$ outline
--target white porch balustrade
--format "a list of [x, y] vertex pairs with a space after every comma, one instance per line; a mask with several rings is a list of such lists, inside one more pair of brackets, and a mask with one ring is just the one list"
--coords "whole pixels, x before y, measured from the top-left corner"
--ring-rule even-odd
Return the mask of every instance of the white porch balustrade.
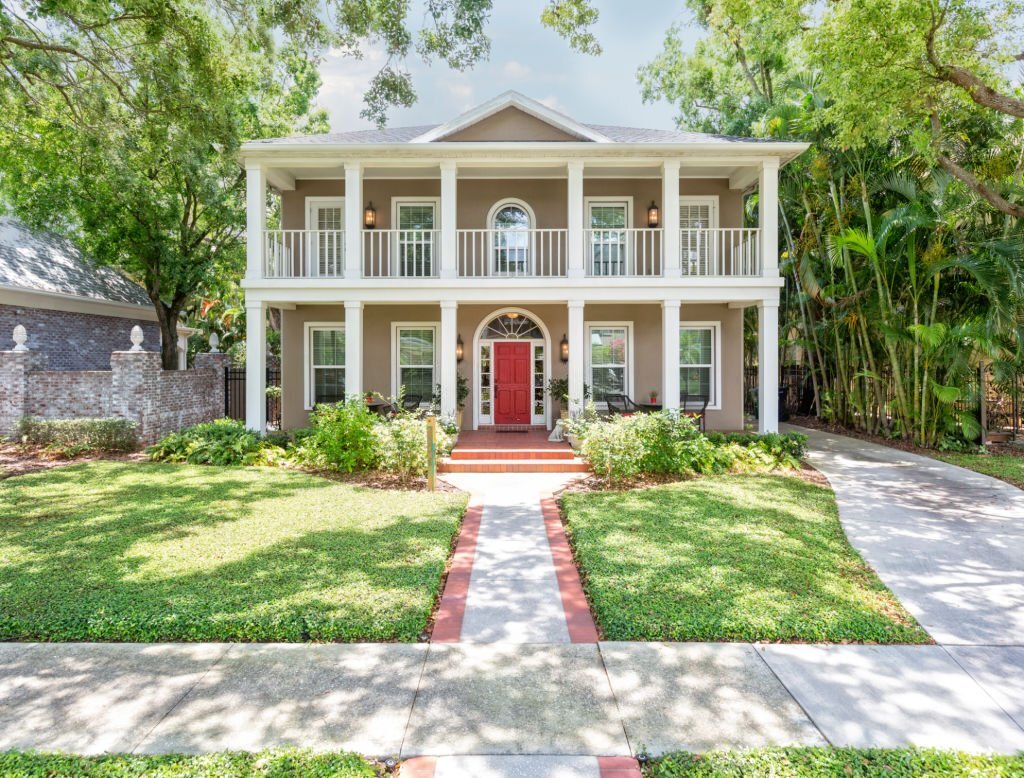
[[762, 275], [760, 228], [703, 228], [699, 229], [684, 229], [680, 231], [680, 253], [681, 275], [686, 276], [758, 277]]
[[496, 277], [566, 277], [568, 267], [568, 231], [564, 229], [461, 229], [457, 231], [458, 276], [465, 278]]
[[440, 276], [441, 254], [441, 229], [387, 229], [383, 230], [363, 230], [362, 274], [364, 278], [432, 278]]
[[339, 278], [345, 276], [345, 231], [327, 230], [266, 230], [264, 244], [264, 278]]
[[662, 229], [642, 228], [622, 228], [618, 229], [587, 229], [584, 233], [584, 244], [587, 255], [585, 269], [587, 277], [643, 277], [662, 276], [664, 271], [663, 256], [663, 233]]

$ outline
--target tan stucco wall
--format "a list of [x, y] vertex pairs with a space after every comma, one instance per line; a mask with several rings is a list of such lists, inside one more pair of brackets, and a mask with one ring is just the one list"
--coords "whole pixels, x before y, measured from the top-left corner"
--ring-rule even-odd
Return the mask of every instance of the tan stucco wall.
[[[722, 410], [708, 412], [708, 429], [738, 430], [743, 428], [742, 311], [722, 305], [682, 305], [681, 321], [722, 321]], [[652, 389], [661, 394], [662, 380], [661, 338], [661, 306], [656, 304], [596, 304], [585, 306], [584, 317], [587, 322], [629, 321], [633, 324], [634, 369], [633, 399], [644, 400]], [[308, 414], [304, 409], [304, 323], [309, 322], [344, 322], [344, 306], [340, 305], [301, 306], [282, 314], [282, 422], [285, 429], [306, 426]], [[392, 322], [440, 322], [440, 310], [438, 305], [367, 305], [364, 309], [364, 390], [392, 394]], [[549, 365], [552, 377], [566, 377], [566, 366], [558, 357], [559, 344], [567, 329], [567, 306], [547, 304], [515, 306], [530, 312], [545, 326], [550, 337]], [[478, 329], [499, 307], [492, 304], [460, 304], [457, 316], [457, 329], [463, 340], [465, 357], [458, 370], [472, 381], [475, 370], [474, 338]], [[476, 397], [471, 395], [464, 413], [464, 426], [472, 426]]]
[[[538, 228], [560, 229], [567, 227], [567, 181], [563, 178], [547, 179], [459, 179], [457, 194], [457, 226], [461, 229], [486, 229], [488, 212], [499, 201], [506, 198], [517, 198], [527, 202], [534, 212]], [[377, 212], [378, 229], [391, 228], [392, 197], [440, 197], [439, 179], [368, 179], [363, 182], [363, 207], [371, 201]], [[652, 200], [662, 206], [662, 185], [659, 179], [584, 179], [584, 197], [608, 197], [631, 196], [633, 200], [633, 227], [646, 227], [647, 209]], [[344, 180], [299, 180], [294, 191], [282, 193], [282, 229], [305, 229], [305, 197], [344, 196]], [[742, 192], [729, 189], [726, 179], [680, 179], [680, 195], [719, 195], [720, 227], [739, 227], [743, 225]]]
[[580, 141], [580, 137], [565, 132], [517, 108], [511, 107], [502, 110], [470, 126], [444, 137], [445, 142], [492, 142], [497, 141], [520, 142], [563, 142]]

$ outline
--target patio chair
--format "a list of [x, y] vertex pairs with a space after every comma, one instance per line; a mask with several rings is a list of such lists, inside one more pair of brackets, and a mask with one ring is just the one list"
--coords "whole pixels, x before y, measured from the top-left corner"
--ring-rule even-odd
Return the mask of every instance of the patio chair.
[[706, 431], [706, 413], [710, 399], [709, 394], [704, 393], [700, 393], [693, 395], [689, 395], [685, 387], [681, 391], [681, 401], [680, 412], [694, 419], [697, 423], [699, 429], [702, 433]]
[[643, 412], [645, 409], [639, 406], [626, 395], [619, 393], [611, 393], [605, 395], [605, 399], [610, 412], [622, 415], [631, 415], [638, 412]]
[[407, 394], [402, 399], [402, 410], [409, 412], [413, 412], [419, 410], [422, 402], [422, 395], [416, 394]]

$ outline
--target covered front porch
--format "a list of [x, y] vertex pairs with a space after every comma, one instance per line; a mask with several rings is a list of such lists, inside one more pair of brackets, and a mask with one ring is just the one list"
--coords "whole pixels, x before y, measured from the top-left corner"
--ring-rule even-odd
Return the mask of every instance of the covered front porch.
[[691, 410], [706, 408], [707, 430], [743, 430], [753, 421], [744, 417], [744, 308], [758, 308], [758, 430], [769, 433], [777, 430], [777, 303], [771, 300], [711, 301], [652, 299], [641, 302], [570, 299], [558, 301], [544, 300], [512, 304], [489, 301], [388, 302], [360, 300], [340, 302], [265, 303], [249, 308], [249, 343], [247, 369], [247, 424], [261, 430], [265, 394], [266, 308], [281, 308], [282, 429], [306, 427], [310, 411], [317, 403], [336, 402], [353, 395], [417, 398], [421, 408], [435, 407], [442, 416], [459, 417], [461, 430], [484, 432], [508, 427], [549, 431], [564, 410], [578, 414], [589, 400], [601, 411], [608, 410], [609, 395], [624, 395], [633, 401]]

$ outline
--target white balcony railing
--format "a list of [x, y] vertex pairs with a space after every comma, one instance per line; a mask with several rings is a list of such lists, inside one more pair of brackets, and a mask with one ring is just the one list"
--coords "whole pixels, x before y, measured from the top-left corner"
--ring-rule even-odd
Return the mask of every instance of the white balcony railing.
[[756, 228], [714, 228], [710, 229], [685, 229], [680, 231], [681, 275], [686, 276], [755, 277], [762, 274], [760, 230]]
[[662, 229], [624, 228], [620, 229], [589, 229], [585, 231], [584, 243], [586, 252], [586, 275], [594, 277], [650, 277], [663, 275], [663, 264]]
[[458, 265], [458, 276], [469, 278], [492, 277], [566, 277], [568, 270], [568, 231], [564, 229], [459, 229], [457, 233]]
[[[562, 278], [569, 276], [568, 229], [495, 230], [491, 229], [460, 229], [456, 231], [457, 277]], [[760, 277], [763, 272], [760, 232], [757, 228], [680, 229], [680, 275], [684, 277]], [[665, 273], [663, 229], [630, 228], [626, 229], [586, 229], [583, 234], [585, 275], [594, 278], [662, 277]], [[344, 278], [346, 257], [345, 231], [322, 230], [266, 230], [264, 241], [264, 278]], [[365, 278], [433, 278], [441, 276], [441, 230], [362, 230], [361, 276]]]
[[343, 231], [318, 230], [269, 230], [265, 232], [264, 251], [264, 278], [311, 278], [315, 277], [334, 278], [344, 277], [345, 259], [345, 235]]
[[389, 229], [385, 230], [363, 230], [362, 276], [366, 278], [430, 278], [439, 276], [441, 259], [440, 250], [440, 230], [412, 229]]

